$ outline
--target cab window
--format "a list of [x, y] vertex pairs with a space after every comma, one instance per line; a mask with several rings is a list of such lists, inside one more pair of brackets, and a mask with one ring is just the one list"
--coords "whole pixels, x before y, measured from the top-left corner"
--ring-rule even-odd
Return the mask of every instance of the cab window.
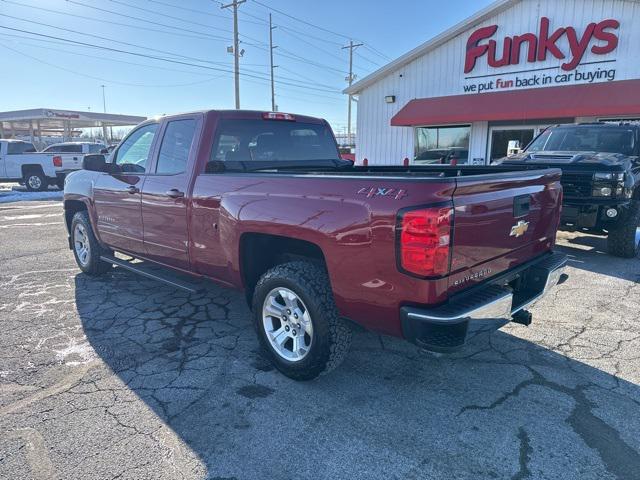
[[177, 174], [186, 172], [189, 155], [194, 136], [196, 125], [195, 119], [183, 119], [169, 122], [165, 131], [159, 153], [158, 161], [156, 169], [156, 173], [161, 174]]
[[158, 125], [156, 124], [150, 124], [139, 128], [130, 134], [122, 143], [115, 153], [114, 160], [115, 164], [121, 166], [123, 172], [140, 173], [145, 173], [152, 144]]
[[8, 149], [6, 153], [11, 154], [35, 153], [36, 149], [33, 144], [26, 142], [8, 142]]

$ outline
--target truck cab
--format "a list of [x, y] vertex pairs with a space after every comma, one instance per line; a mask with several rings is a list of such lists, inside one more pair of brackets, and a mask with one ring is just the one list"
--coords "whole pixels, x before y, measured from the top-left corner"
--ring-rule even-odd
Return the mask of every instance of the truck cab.
[[562, 170], [563, 204], [561, 227], [566, 230], [577, 230], [607, 236], [607, 247], [610, 254], [626, 258], [636, 257], [640, 251], [640, 125], [632, 123], [598, 123], [559, 125], [547, 128], [520, 153], [495, 162], [502, 165], [517, 165], [526, 164], [541, 167], [558, 168]]

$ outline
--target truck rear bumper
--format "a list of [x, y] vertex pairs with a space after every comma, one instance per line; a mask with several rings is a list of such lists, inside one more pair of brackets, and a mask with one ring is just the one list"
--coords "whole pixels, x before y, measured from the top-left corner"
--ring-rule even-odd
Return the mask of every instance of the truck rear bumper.
[[507, 272], [483, 285], [453, 297], [446, 304], [433, 308], [407, 306], [400, 308], [400, 314], [404, 337], [408, 340], [427, 350], [439, 352], [452, 352], [462, 347], [468, 339], [480, 332], [497, 330], [512, 320], [514, 315], [530, 306], [560, 282], [568, 259], [564, 254], [555, 253], [547, 255], [511, 272]]

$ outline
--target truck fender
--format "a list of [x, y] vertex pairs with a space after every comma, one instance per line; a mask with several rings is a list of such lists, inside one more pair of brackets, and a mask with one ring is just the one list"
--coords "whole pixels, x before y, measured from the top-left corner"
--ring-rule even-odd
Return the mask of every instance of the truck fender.
[[220, 225], [221, 245], [228, 250], [227, 257], [232, 259], [231, 269], [237, 275], [236, 280], [241, 285], [241, 237], [248, 233], [256, 233], [303, 241], [317, 246], [326, 260], [326, 265], [332, 284], [341, 278], [340, 264], [343, 255], [349, 255], [351, 251], [368, 247], [373, 237], [371, 213], [366, 204], [356, 200], [347, 200], [343, 198], [316, 198], [298, 195], [243, 195], [228, 195], [221, 200]]

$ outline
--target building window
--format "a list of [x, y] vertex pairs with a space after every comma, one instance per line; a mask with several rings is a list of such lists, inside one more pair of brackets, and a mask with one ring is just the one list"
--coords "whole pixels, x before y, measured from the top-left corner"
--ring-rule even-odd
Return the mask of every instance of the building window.
[[416, 133], [416, 143], [414, 164], [463, 164], [468, 163], [469, 153], [469, 141], [471, 128], [468, 124], [464, 126], [426, 127], [418, 127], [415, 129]]

